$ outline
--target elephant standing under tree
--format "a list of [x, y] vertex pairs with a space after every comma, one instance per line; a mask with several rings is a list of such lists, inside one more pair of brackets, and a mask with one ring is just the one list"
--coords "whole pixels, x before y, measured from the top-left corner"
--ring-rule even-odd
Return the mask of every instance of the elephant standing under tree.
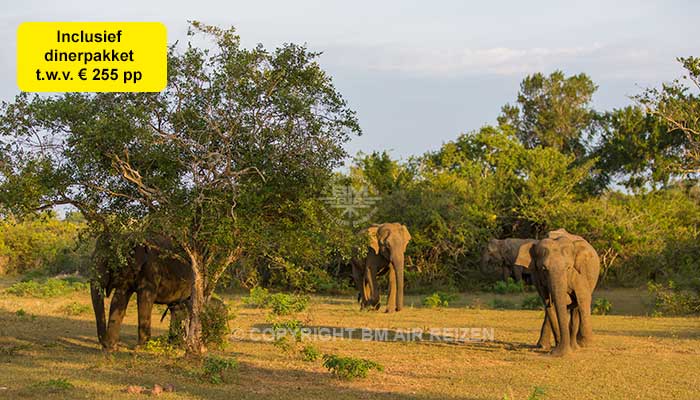
[[581, 345], [585, 346], [590, 344], [593, 338], [591, 322], [591, 308], [592, 294], [596, 286], [600, 271], [600, 262], [597, 252], [586, 240], [563, 229], [548, 232], [547, 238], [530, 243], [526, 243], [521, 246], [515, 263], [532, 270], [535, 284], [545, 306], [545, 315], [539, 342], [548, 348], [550, 333], [554, 334], [556, 346], [552, 352], [553, 355], [562, 356]]
[[523, 274], [531, 274], [526, 268], [515, 264], [520, 247], [524, 244], [535, 242], [535, 239], [522, 239], [511, 238], [501, 240], [495, 239], [491, 239], [482, 254], [481, 265], [483, 270], [488, 266], [495, 268], [500, 268], [504, 282], [512, 276], [516, 283], [523, 280]]
[[389, 286], [387, 306], [386, 312], [400, 311], [403, 307], [404, 299], [404, 255], [407, 245], [411, 238], [409, 231], [405, 226], [399, 223], [385, 223], [378, 225], [374, 225], [360, 232], [361, 235], [366, 236], [368, 241], [367, 254], [364, 258], [356, 258], [352, 260], [353, 278], [359, 292], [358, 299], [361, 304], [361, 308], [371, 308], [378, 309], [380, 305], [380, 293], [377, 282], [378, 277], [388, 273], [389, 279]]
[[[96, 267], [96, 277], [91, 280], [91, 297], [96, 320], [98, 339], [103, 348], [109, 352], [117, 349], [120, 328], [131, 296], [136, 292], [138, 305], [138, 344], [141, 345], [147, 342], [151, 334], [151, 320], [153, 304], [168, 304], [172, 314], [190, 298], [193, 276], [190, 265], [168, 253], [174, 249], [163, 241], [163, 246], [155, 247], [140, 245], [134, 247], [127, 266], [117, 271], [112, 270], [105, 259], [98, 260]], [[110, 305], [108, 322], [105, 321], [105, 309], [104, 300], [114, 291]], [[103, 251], [109, 248], [108, 238], [104, 236], [99, 238], [97, 244]]]

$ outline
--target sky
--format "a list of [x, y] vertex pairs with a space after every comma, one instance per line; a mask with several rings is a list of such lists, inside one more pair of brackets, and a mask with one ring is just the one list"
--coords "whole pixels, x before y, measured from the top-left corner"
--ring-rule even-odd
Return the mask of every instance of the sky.
[[235, 26], [246, 48], [261, 43], [270, 49], [287, 42], [306, 43], [311, 50], [324, 52], [319, 62], [333, 78], [335, 85], [358, 115], [364, 135], [354, 138], [346, 147], [349, 153], [389, 150], [393, 157], [403, 159], [439, 148], [441, 144], [496, 120], [502, 105], [515, 100], [520, 82], [525, 76], [537, 72], [549, 73], [559, 68], [567, 74], [587, 73], [599, 87], [594, 98], [594, 108], [604, 110], [631, 104], [630, 96], [680, 76], [682, 71], [675, 57], [700, 54], [699, 1], [684, 1], [477, 1], [437, 0], [429, 1], [361, 0], [229, 1], [199, 0], [195, 1], [131, 0], [110, 1], [0, 0], [0, 101], [10, 101], [19, 91], [16, 84], [16, 30], [20, 23], [30, 21], [158, 21], [167, 25], [169, 42], [186, 41], [187, 20], [196, 20], [220, 26]]

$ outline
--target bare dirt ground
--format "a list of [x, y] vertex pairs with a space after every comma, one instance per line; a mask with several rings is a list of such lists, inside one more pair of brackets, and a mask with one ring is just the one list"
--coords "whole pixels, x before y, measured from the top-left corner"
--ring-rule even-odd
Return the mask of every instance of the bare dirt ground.
[[[105, 355], [99, 350], [88, 293], [45, 299], [18, 297], [1, 291], [9, 282], [0, 282], [0, 398], [60, 399], [67, 398], [146, 398], [145, 394], [128, 394], [123, 391], [129, 385], [173, 384], [177, 391], [159, 396], [164, 399], [260, 399], [265, 398], [308, 399], [394, 399], [527, 399], [537, 387], [545, 393], [539, 399], [696, 399], [700, 394], [700, 318], [648, 318], [648, 300], [643, 290], [623, 289], [596, 292], [612, 301], [614, 315], [592, 317], [597, 338], [593, 346], [562, 359], [551, 357], [534, 347], [541, 321], [541, 311], [487, 309], [491, 299], [498, 297], [519, 302], [523, 295], [463, 294], [446, 309], [433, 309], [421, 307], [421, 297], [409, 296], [405, 311], [394, 314], [360, 312], [351, 296], [331, 297], [313, 296], [309, 308], [296, 317], [309, 327], [386, 329], [391, 331], [444, 328], [493, 328], [493, 340], [462, 343], [419, 341], [365, 341], [359, 336], [334, 340], [306, 340], [324, 353], [366, 358], [385, 366], [384, 372], [370, 372], [369, 378], [347, 381], [336, 378], [324, 368], [321, 361], [304, 362], [297, 350], [283, 351], [269, 341], [249, 334], [251, 329], [269, 326], [268, 311], [243, 307], [239, 295], [223, 296], [238, 314], [231, 324], [235, 332], [227, 349], [219, 355], [235, 357], [239, 370], [225, 383], [216, 385], [203, 381], [196, 373], [196, 362], [184, 358], [163, 356], [133, 349], [136, 342], [136, 301], [132, 300], [122, 332], [122, 348], [117, 354]], [[159, 323], [162, 308], [154, 308], [154, 335], [165, 334], [168, 322]], [[66, 315], [65, 306], [75, 302], [86, 307], [77, 315]], [[56, 380], [69, 383], [68, 387], [54, 384]]]

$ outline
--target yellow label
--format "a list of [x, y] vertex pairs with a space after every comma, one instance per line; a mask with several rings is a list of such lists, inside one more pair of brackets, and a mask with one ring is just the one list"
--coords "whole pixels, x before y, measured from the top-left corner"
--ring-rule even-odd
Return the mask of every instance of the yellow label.
[[17, 32], [17, 83], [21, 91], [34, 92], [158, 92], [165, 88], [167, 81], [167, 34], [165, 25], [155, 22], [27, 22], [20, 25]]

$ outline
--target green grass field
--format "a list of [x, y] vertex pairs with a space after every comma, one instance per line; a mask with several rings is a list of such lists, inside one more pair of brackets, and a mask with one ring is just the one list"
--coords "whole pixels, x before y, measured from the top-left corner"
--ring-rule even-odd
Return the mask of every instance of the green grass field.
[[[696, 399], [700, 385], [700, 318], [649, 318], [648, 298], [644, 290], [618, 289], [596, 292], [613, 303], [613, 315], [593, 317], [596, 340], [595, 345], [564, 359], [553, 358], [533, 347], [541, 321], [541, 311], [487, 309], [494, 297], [519, 302], [524, 295], [463, 294], [446, 309], [431, 309], [420, 306], [422, 297], [408, 296], [406, 310], [396, 314], [360, 312], [352, 297], [312, 297], [309, 308], [296, 317], [307, 327], [371, 328], [388, 330], [474, 327], [493, 328], [494, 341], [462, 343], [436, 342], [392, 342], [364, 341], [359, 338], [309, 341], [322, 352], [369, 359], [384, 365], [384, 372], [371, 371], [368, 378], [349, 381], [336, 378], [324, 368], [321, 361], [304, 362], [296, 350], [282, 351], [270, 341], [251, 337], [246, 333], [269, 323], [266, 310], [243, 307], [239, 295], [223, 296], [238, 314], [231, 324], [236, 331], [227, 349], [219, 355], [235, 357], [239, 368], [225, 383], [216, 385], [204, 381], [197, 374], [197, 363], [180, 357], [160, 356], [133, 348], [136, 342], [136, 302], [133, 298], [122, 332], [122, 349], [116, 354], [105, 356], [98, 347], [88, 293], [81, 292], [71, 296], [43, 299], [20, 297], [0, 292], [0, 398], [60, 399], [69, 398], [137, 398], [147, 396], [124, 393], [128, 385], [146, 386], [173, 384], [176, 392], [162, 394], [163, 399], [267, 399], [278, 398], [301, 399], [379, 399], [386, 398], [415, 399], [526, 399], [539, 387], [539, 399]], [[154, 335], [164, 334], [168, 322], [159, 323], [162, 307], [154, 309]], [[6, 288], [10, 281], [2, 281], [0, 288]]]

